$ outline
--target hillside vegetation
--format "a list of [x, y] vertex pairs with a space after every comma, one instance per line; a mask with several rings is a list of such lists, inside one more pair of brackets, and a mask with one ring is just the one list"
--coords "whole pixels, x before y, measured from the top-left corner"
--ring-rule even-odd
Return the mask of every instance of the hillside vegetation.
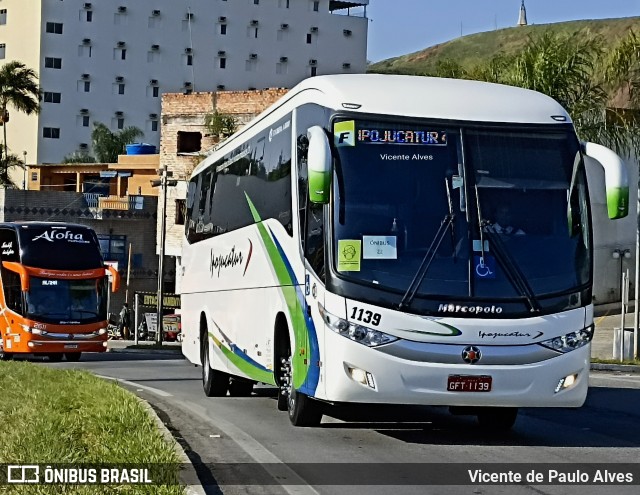
[[631, 18], [573, 21], [569, 22], [509, 28], [465, 36], [409, 54], [385, 60], [369, 65], [368, 72], [398, 74], [430, 75], [435, 73], [438, 62], [453, 60], [465, 68], [471, 68], [488, 61], [497, 54], [513, 55], [522, 49], [532, 37], [536, 37], [548, 32], [559, 35], [569, 35], [577, 32], [584, 33], [585, 38], [601, 37], [605, 50], [612, 48], [632, 29], [640, 32], [640, 17], [629, 17]]

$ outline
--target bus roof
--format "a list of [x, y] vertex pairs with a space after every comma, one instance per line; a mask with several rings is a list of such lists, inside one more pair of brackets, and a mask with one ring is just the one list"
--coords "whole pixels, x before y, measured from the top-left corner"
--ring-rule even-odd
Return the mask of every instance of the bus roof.
[[334, 110], [359, 113], [472, 122], [527, 124], [565, 124], [571, 122], [571, 118], [563, 107], [553, 99], [541, 93], [511, 86], [477, 81], [417, 76], [374, 74], [341, 74], [311, 77], [302, 81], [238, 132], [226, 140], [194, 170], [193, 176], [235, 145], [237, 140], [248, 134], [252, 134], [261, 121], [273, 115], [279, 118], [296, 106], [308, 103], [315, 103]]

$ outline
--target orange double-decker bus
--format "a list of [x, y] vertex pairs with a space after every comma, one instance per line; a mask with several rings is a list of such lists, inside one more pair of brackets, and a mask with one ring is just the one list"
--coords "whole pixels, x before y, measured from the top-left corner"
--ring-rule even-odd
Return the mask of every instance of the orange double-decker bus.
[[[117, 270], [104, 264], [96, 234], [91, 228], [78, 224], [47, 222], [0, 223], [0, 359], [9, 359], [18, 354], [44, 355], [57, 362], [64, 357], [69, 361], [78, 361], [83, 352], [104, 352], [107, 346], [107, 309], [109, 287], [114, 293], [118, 288], [120, 280]], [[112, 276], [109, 283], [109, 272]]]

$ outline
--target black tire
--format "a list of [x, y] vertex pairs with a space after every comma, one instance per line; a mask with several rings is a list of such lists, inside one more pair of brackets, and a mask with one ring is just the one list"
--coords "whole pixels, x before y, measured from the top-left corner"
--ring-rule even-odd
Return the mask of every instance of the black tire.
[[12, 353], [8, 353], [4, 351], [3, 347], [0, 347], [0, 361], [8, 361], [13, 359], [13, 355]]
[[46, 355], [51, 362], [58, 362], [62, 361], [63, 357], [63, 353], [50, 353]]
[[229, 395], [235, 397], [250, 397], [253, 390], [254, 382], [252, 381], [237, 377], [232, 376], [230, 380], [229, 389]]
[[311, 427], [320, 425], [323, 414], [321, 404], [313, 399], [291, 387], [291, 391], [288, 400], [288, 413], [290, 421], [294, 426], [303, 427]]
[[478, 412], [477, 416], [480, 426], [490, 431], [507, 431], [511, 429], [515, 423], [518, 412], [518, 408], [506, 407], [487, 407], [482, 409]]
[[80, 361], [82, 352], [72, 352], [70, 353], [65, 353], [65, 359], [69, 362], [76, 362]]
[[210, 365], [209, 352], [208, 338], [205, 336], [202, 343], [202, 373], [203, 387], [206, 397], [221, 397], [226, 396], [230, 384], [229, 375], [220, 371], [212, 369]]

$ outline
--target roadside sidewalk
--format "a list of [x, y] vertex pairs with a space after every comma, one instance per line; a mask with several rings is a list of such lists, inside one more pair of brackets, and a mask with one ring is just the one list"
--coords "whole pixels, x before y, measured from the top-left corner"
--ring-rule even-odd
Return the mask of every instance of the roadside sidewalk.
[[161, 348], [158, 348], [156, 342], [152, 341], [139, 341], [137, 345], [134, 340], [109, 340], [108, 345], [107, 352], [128, 353], [143, 353], [166, 354], [174, 355], [182, 357], [181, 348], [181, 342], [163, 342]]
[[[619, 304], [617, 308], [609, 309], [603, 307], [599, 308], [595, 308], [594, 322], [596, 327], [594, 337], [591, 346], [591, 354], [592, 358], [612, 360], [613, 356], [614, 330], [621, 327], [621, 316]], [[640, 366], [609, 364], [602, 364], [592, 363], [591, 368], [596, 370], [619, 371], [640, 372]], [[634, 318], [633, 308], [630, 313], [625, 314], [625, 328], [633, 328]]]

